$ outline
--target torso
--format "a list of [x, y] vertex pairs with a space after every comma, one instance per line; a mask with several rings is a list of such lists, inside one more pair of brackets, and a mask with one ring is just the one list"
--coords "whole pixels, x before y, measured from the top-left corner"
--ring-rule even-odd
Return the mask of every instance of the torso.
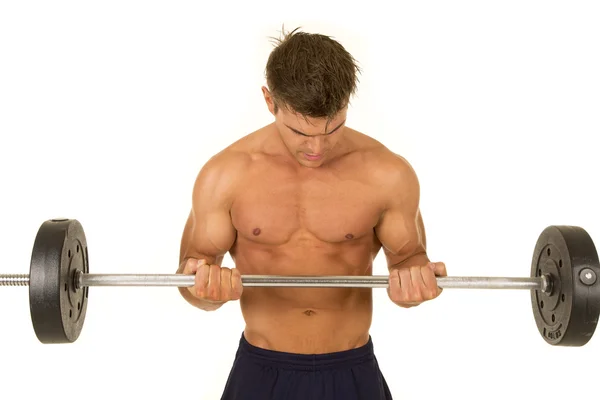
[[[267, 132], [257, 131], [254, 142], [251, 137], [245, 141], [253, 160], [237, 190], [231, 211], [232, 221], [238, 235], [230, 253], [241, 274], [266, 275], [371, 275], [373, 260], [382, 246], [373, 232], [384, 208], [375, 185], [363, 163], [365, 155], [359, 150], [351, 152], [322, 167], [316, 168], [297, 168], [287, 159], [262, 148], [260, 137]], [[245, 287], [240, 303], [246, 324], [245, 337], [251, 343], [262, 348], [297, 353], [324, 353], [346, 350], [364, 345], [368, 340], [372, 311], [372, 289], [344, 288], [273, 288]], [[350, 132], [370, 147], [377, 145], [356, 132]]]

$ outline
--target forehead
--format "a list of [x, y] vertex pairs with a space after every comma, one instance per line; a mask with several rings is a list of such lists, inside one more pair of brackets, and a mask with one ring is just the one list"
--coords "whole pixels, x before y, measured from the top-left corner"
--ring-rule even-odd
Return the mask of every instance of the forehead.
[[282, 122], [290, 128], [306, 135], [322, 135], [330, 132], [345, 122], [347, 113], [345, 109], [341, 111], [331, 119], [323, 118], [314, 118], [305, 116], [287, 111], [282, 112]]

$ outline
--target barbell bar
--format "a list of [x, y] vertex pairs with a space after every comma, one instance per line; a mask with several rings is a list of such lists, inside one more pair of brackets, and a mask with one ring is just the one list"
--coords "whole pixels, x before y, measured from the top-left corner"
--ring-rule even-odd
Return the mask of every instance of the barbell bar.
[[[436, 277], [439, 288], [472, 289], [513, 289], [530, 290], [534, 318], [539, 332], [547, 343], [558, 346], [584, 346], [594, 334], [600, 313], [600, 264], [595, 246], [589, 234], [581, 226], [547, 226], [538, 237], [534, 250], [529, 277]], [[189, 287], [194, 285], [194, 276], [179, 274], [90, 274], [87, 240], [81, 223], [74, 219], [51, 219], [41, 224], [34, 242], [29, 274], [0, 274], [0, 286], [29, 286], [30, 309], [33, 326], [37, 337], [43, 343], [72, 343], [78, 339], [84, 322], [90, 286], [146, 286]], [[304, 276], [242, 275], [242, 286], [247, 287], [349, 288], [388, 288], [389, 277], [384, 275], [370, 276]]]
[[[389, 284], [389, 277], [385, 275], [367, 276], [289, 276], [267, 275], [241, 275], [243, 287], [290, 287], [303, 288], [307, 287], [318, 288], [387, 288]], [[195, 279], [194, 275], [172, 274], [87, 274], [77, 270], [74, 276], [76, 288], [96, 286], [145, 287], [194, 287]], [[550, 277], [546, 275], [538, 278], [484, 277], [437, 277], [437, 285], [441, 288], [470, 289], [515, 289], [538, 290], [546, 293], [550, 288]], [[0, 274], [0, 286], [29, 286], [29, 275], [8, 274], [4, 275]]]

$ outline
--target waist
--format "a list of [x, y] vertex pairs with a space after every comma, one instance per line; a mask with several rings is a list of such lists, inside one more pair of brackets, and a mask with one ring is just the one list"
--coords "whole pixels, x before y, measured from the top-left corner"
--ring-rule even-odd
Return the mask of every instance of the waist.
[[285, 368], [297, 370], [310, 370], [336, 368], [355, 365], [371, 361], [375, 358], [374, 353], [374, 347], [370, 334], [366, 342], [358, 347], [346, 350], [326, 353], [310, 354], [306, 354], [296, 353], [267, 349], [253, 345], [246, 339], [246, 335], [242, 333], [237, 354], [237, 357], [245, 356], [262, 365], [280, 368]]
[[317, 353], [327, 353], [351, 348], [364, 343], [367, 339], [372, 320], [372, 303], [370, 298], [364, 298], [327, 304], [326, 307], [310, 307], [320, 302], [314, 300], [303, 302], [293, 300], [287, 301], [281, 297], [274, 301], [271, 297], [260, 296], [256, 297], [247, 296], [241, 303], [242, 312], [246, 325], [244, 332], [246, 339], [257, 347], [294, 353], [312, 354]]

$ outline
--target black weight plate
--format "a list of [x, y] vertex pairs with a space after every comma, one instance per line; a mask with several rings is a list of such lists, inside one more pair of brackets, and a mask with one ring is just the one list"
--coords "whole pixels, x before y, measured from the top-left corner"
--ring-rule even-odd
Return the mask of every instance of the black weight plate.
[[29, 290], [30, 304], [30, 312], [35, 333], [39, 341], [43, 343], [71, 343], [77, 340], [82, 329], [86, 313], [88, 293], [88, 287], [76, 289], [74, 278], [76, 271], [89, 272], [88, 252], [85, 234], [81, 224], [77, 220], [69, 219], [56, 219], [46, 221], [41, 225], [36, 236], [31, 257]]
[[531, 269], [531, 277], [550, 275], [552, 284], [552, 290], [549, 294], [538, 290], [531, 290], [531, 298], [534, 316], [538, 330], [546, 342], [552, 345], [569, 346], [583, 346], [590, 340], [595, 331], [600, 313], [600, 279], [591, 279], [584, 283], [580, 278], [581, 272], [591, 272], [588, 277], [600, 277], [600, 265], [596, 248], [590, 236], [583, 228], [575, 226], [549, 226], [541, 232], [535, 247]]

